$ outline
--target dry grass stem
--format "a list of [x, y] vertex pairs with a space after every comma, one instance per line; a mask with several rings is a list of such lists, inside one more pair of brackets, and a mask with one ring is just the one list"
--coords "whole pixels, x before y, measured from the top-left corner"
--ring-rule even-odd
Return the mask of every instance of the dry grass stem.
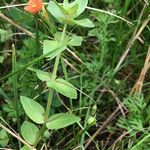
[[118, 106], [115, 111], [111, 114], [103, 124], [101, 127], [100, 125], [100, 127], [91, 137], [86, 144], [85, 143], [84, 149], [88, 148], [88, 147], [90, 144], [94, 139], [98, 134], [99, 136], [99, 133], [108, 125], [106, 124], [110, 124], [108, 123], [113, 119], [120, 109]]
[[150, 47], [149, 45], [147, 56], [145, 60], [145, 62], [144, 66], [141, 71], [139, 78], [135, 84], [133, 88], [130, 93], [132, 95], [136, 94], [137, 93], [141, 93], [143, 85], [143, 83], [145, 79], [146, 73], [147, 73], [149, 68], [150, 68]]
[[146, 7], [146, 4], [143, 8], [143, 9], [139, 18], [139, 20], [137, 26], [134, 31], [132, 36], [128, 43], [127, 47], [120, 59], [114, 71], [117, 72], [123, 62], [127, 56], [131, 49], [131, 48], [135, 42], [140, 36], [142, 32], [149, 22], [150, 18], [148, 15], [148, 17], [143, 23], [138, 31], [138, 27], [140, 23], [142, 16]]
[[0, 123], [0, 128], [4, 129], [4, 130], [16, 138], [25, 145], [32, 150], [37, 150], [35, 148], [30, 145], [25, 141], [17, 134], [14, 133], [10, 130]]

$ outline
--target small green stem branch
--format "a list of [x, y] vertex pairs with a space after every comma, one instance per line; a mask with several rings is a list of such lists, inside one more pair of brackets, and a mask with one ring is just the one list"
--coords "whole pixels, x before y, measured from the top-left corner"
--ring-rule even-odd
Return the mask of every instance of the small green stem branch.
[[137, 143], [137, 144], [132, 147], [131, 150], [136, 150], [138, 146], [142, 144], [142, 143], [148, 139], [149, 139], [150, 135], [149, 133], [148, 135], [147, 135], [138, 142]]
[[[41, 55], [40, 51], [39, 47], [40, 49], [40, 45], [39, 34], [39, 30], [38, 19], [38, 15], [35, 15], [35, 19], [36, 31], [36, 39], [35, 37], [36, 43], [36, 55], [39, 57]], [[40, 64], [39, 62], [38, 66]]]
[[[64, 74], [66, 82], [67, 81], [69, 80], [67, 72], [66, 65], [64, 61], [63, 56], [61, 56], [61, 60], [63, 72]], [[74, 109], [73, 108], [72, 99], [68, 99], [70, 100], [70, 109], [71, 107], [70, 111]]]
[[36, 141], [34, 145], [34, 147], [36, 147], [41, 138], [41, 136], [42, 138], [46, 128], [46, 124], [45, 122], [42, 126], [36, 139]]
[[[45, 117], [46, 121], [45, 119], [46, 123], [48, 121], [47, 117], [48, 118], [50, 110], [52, 98], [53, 96], [53, 91], [54, 90], [50, 89], [48, 99], [46, 113]], [[52, 79], [55, 79], [57, 76], [57, 72], [59, 64], [59, 62], [61, 54], [60, 54], [56, 57], [54, 66], [53, 70]], [[63, 30], [61, 38], [61, 41], [64, 39], [67, 26], [65, 23]]]
[[49, 89], [48, 99], [47, 104], [46, 112], [45, 117], [45, 122], [47, 122], [49, 117], [50, 109], [52, 101], [53, 93], [53, 89]]
[[[38, 58], [41, 54], [40, 44], [39, 33], [39, 28], [38, 19], [39, 19], [38, 15], [35, 15], [35, 19], [36, 31], [36, 35], [35, 39], [36, 45], [36, 55]], [[42, 98], [41, 94], [43, 89], [42, 86], [42, 81], [38, 80], [39, 90], [38, 88], [39, 96], [39, 97], [40, 102]], [[40, 68], [41, 68], [42, 65], [40, 60], [37, 64], [37, 67]]]
[[[57, 75], [57, 72], [60, 59], [61, 55], [60, 53], [56, 58], [53, 71], [53, 77], [51, 78], [55, 79]], [[61, 38], [60, 42], [61, 40], [62, 42], [65, 37], [65, 33], [67, 28], [67, 24], [65, 24], [63, 30]]]
[[[51, 106], [53, 95], [53, 89], [49, 89], [48, 99], [47, 100], [47, 104], [45, 116], [45, 122], [42, 126], [41, 130], [39, 132], [38, 136], [34, 145], [36, 147], [38, 143], [43, 136], [44, 133], [46, 129], [46, 124], [48, 120]], [[59, 64], [61, 54], [60, 54], [56, 57], [54, 66], [52, 76], [52, 78], [54, 81], [57, 76], [57, 72]], [[67, 26], [65, 23], [63, 30], [61, 38], [61, 41], [63, 41], [63, 39], [64, 39]]]
[[67, 28], [67, 24], [65, 24], [63, 30], [61, 38], [61, 42], [65, 37], [66, 30]]
[[52, 77], [53, 81], [57, 76], [57, 72], [59, 64], [60, 56], [62, 54], [58, 54], [60, 55], [56, 56], [54, 67]]

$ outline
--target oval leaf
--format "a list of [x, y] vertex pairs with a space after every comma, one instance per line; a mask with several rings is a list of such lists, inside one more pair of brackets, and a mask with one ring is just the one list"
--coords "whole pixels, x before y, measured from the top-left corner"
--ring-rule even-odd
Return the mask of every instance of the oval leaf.
[[7, 30], [4, 30], [0, 28], [0, 42], [4, 42], [8, 40], [11, 36], [11, 32]]
[[88, 4], [88, 0], [75, 0], [74, 2], [70, 3], [70, 7], [75, 6], [73, 5], [78, 5], [78, 8], [76, 14], [74, 14], [74, 18], [79, 16], [86, 8], [86, 7]]
[[60, 114], [56, 114], [50, 117], [48, 123], [46, 125], [48, 129], [57, 129], [55, 130], [63, 128], [75, 123], [80, 121], [80, 118], [77, 116], [73, 114], [65, 113], [58, 113]]
[[65, 96], [70, 98], [75, 99], [77, 98], [77, 92], [74, 86], [63, 79], [61, 79], [57, 78], [59, 79], [48, 81], [47, 82], [47, 86], [54, 89], [58, 92]]
[[61, 21], [65, 19], [65, 16], [64, 11], [65, 11], [63, 7], [56, 3], [57, 2], [50, 1], [48, 7], [47, 8], [48, 10], [52, 15], [53, 16], [60, 22], [63, 22]]
[[4, 147], [7, 146], [7, 145], [9, 141], [9, 139], [7, 133], [3, 128], [0, 132], [0, 147]]
[[28, 69], [34, 72], [36, 72], [37, 77], [42, 81], [44, 82], [45, 81], [51, 80], [51, 74], [47, 72], [36, 69], [32, 68], [30, 68]]
[[64, 0], [63, 2], [63, 6], [65, 9], [69, 7], [69, 5], [70, 5], [68, 0]]
[[73, 20], [75, 24], [76, 23], [78, 25], [85, 27], [93, 28], [94, 26], [94, 24], [87, 18], [83, 18], [85, 19], [77, 20]]
[[21, 150], [32, 150], [32, 149], [26, 146], [25, 146], [20, 149]]
[[70, 20], [75, 18], [75, 17], [77, 13], [78, 9], [78, 6], [80, 5], [77, 4], [73, 5], [73, 6], [69, 8], [69, 6], [67, 9], [68, 15], [65, 17]]
[[35, 142], [39, 131], [39, 129], [32, 123], [26, 121], [22, 124], [21, 129], [21, 134], [22, 136], [29, 144], [34, 145]]
[[35, 101], [24, 96], [20, 96], [21, 102], [23, 107], [25, 111], [25, 112], [30, 119], [39, 124], [45, 123], [44, 122], [44, 118], [43, 116], [45, 112], [44, 108], [38, 103]]
[[68, 44], [70, 46], [81, 46], [83, 38], [84, 37], [73, 35], [71, 38], [71, 39]]
[[[66, 43], [65, 43], [58, 41], [49, 40], [45, 40], [43, 44], [43, 54], [46, 54], [52, 51], [55, 51], [50, 55], [46, 57], [50, 59], [51, 59], [58, 55], [59, 54], [64, 50], [66, 49]], [[56, 51], [53, 50], [57, 49], [56, 50]]]

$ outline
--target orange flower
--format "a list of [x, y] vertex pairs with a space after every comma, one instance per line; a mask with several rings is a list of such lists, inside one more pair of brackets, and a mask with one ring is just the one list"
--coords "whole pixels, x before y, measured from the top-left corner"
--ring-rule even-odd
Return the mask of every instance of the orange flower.
[[24, 7], [25, 10], [33, 14], [35, 14], [39, 12], [42, 7], [42, 0], [29, 0], [28, 5]]

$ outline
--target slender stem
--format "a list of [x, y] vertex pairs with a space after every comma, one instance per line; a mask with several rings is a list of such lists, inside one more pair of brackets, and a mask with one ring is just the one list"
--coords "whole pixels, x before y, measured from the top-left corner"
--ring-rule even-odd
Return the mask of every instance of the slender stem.
[[[45, 116], [45, 123], [43, 124], [41, 129], [40, 130], [35, 143], [34, 146], [36, 147], [41, 138], [42, 136], [43, 138], [43, 135], [46, 129], [46, 124], [48, 120], [49, 116], [49, 114], [51, 106], [53, 95], [53, 89], [49, 89], [47, 104]], [[53, 81], [57, 76], [57, 72], [60, 58], [61, 54], [60, 54], [56, 57], [54, 66], [52, 76]], [[67, 26], [65, 23], [63, 30], [61, 38], [61, 41], [64, 39]]]
[[[52, 98], [53, 96], [53, 89], [50, 89], [49, 92], [47, 105], [45, 117], [45, 122], [47, 122], [50, 110]], [[59, 64], [59, 62], [61, 54], [60, 54], [56, 57], [54, 66], [53, 70], [52, 79], [55, 79], [57, 76], [57, 72]], [[64, 39], [67, 26], [65, 23], [63, 30], [61, 38], [61, 41]]]
[[34, 147], [38, 146], [37, 145], [44, 133], [46, 128], [46, 124], [45, 122], [42, 126], [36, 139], [36, 143], [35, 141]]
[[59, 64], [60, 56], [62, 54], [60, 54], [56, 56], [54, 67], [52, 77], [52, 79], [55, 79], [57, 76], [57, 72]]
[[59, 47], [51, 51], [36, 58], [28, 63], [24, 65], [18, 69], [15, 70], [17, 71], [12, 71], [12, 72], [0, 78], [0, 81], [4, 80], [12, 76], [13, 75], [14, 75], [25, 69], [34, 64], [40, 61], [44, 58], [55, 52], [55, 51], [60, 49], [62, 47]]
[[[36, 55], [39, 57], [41, 55], [40, 46], [39, 33], [39, 28], [38, 19], [38, 15], [35, 15], [35, 19], [36, 31], [36, 38], [35, 36], [36, 44]], [[40, 62], [37, 64], [40, 65]]]
[[[56, 77], [57, 72], [60, 58], [61, 56], [61, 54], [60, 54], [56, 57], [55, 61], [53, 73], [53, 79], [57, 78]], [[61, 38], [60, 42], [61, 40], [62, 42], [65, 37], [65, 34], [67, 26], [67, 24], [65, 24], [63, 30]]]
[[[39, 15], [35, 15], [35, 18], [36, 32], [35, 40], [36, 44], [36, 56], [39, 57], [41, 55], [40, 46], [39, 31], [38, 16]], [[42, 95], [41, 94], [43, 89], [42, 86], [42, 81], [40, 80], [38, 80], [38, 84], [39, 86], [38, 90], [39, 94], [39, 98], [38, 98], [41, 103], [42, 97]], [[42, 65], [40, 60], [37, 64], [37, 67], [40, 69]]]
[[[14, 100], [15, 104], [14, 102], [16, 111], [17, 122], [18, 130], [20, 130], [20, 120], [19, 116], [18, 101], [18, 89], [17, 91], [18, 78], [17, 80], [18, 76], [16, 75], [13, 76], [13, 81], [14, 95]], [[12, 70], [15, 71], [16, 71], [16, 50], [14, 44], [12, 46], [13, 51], [12, 56]], [[18, 142], [19, 145], [19, 148], [21, 148], [21, 143], [19, 140], [19, 144]]]
[[66, 30], [67, 28], [67, 24], [65, 24], [63, 30], [61, 38], [61, 41], [64, 39]]
[[136, 147], [140, 145], [150, 137], [150, 134], [149, 134], [147, 135], [138, 142], [137, 143], [137, 144], [132, 147], [131, 150], [137, 150], [134, 148], [138, 148]]
[[66, 80], [69, 80], [68, 77], [66, 66], [66, 64], [65, 64], [63, 56], [61, 56], [61, 62], [63, 70], [64, 75]]
[[47, 106], [46, 111], [45, 118], [45, 122], [49, 121], [48, 120], [50, 109], [52, 101], [53, 93], [53, 89], [49, 89], [48, 98]]
[[[80, 89], [81, 93], [80, 91], [79, 101], [79, 105], [80, 109], [82, 106], [82, 97], [83, 83], [83, 75], [81, 71], [80, 82], [80, 86], [81, 88]], [[81, 109], [80, 110], [80, 117], [82, 114], [82, 109]]]
[[30, 145], [23, 139], [17, 134], [16, 134], [7, 128], [2, 124], [0, 122], [0, 128], [4, 129], [6, 132], [10, 134], [21, 142], [25, 145], [30, 149], [33, 150], [37, 150], [32, 146]]
[[[65, 76], [65, 80], [68, 81], [69, 80], [67, 72], [66, 65], [64, 62], [63, 56], [61, 56], [61, 61], [64, 75]], [[73, 108], [72, 99], [68, 99], [70, 100], [70, 106], [72, 112]]]

